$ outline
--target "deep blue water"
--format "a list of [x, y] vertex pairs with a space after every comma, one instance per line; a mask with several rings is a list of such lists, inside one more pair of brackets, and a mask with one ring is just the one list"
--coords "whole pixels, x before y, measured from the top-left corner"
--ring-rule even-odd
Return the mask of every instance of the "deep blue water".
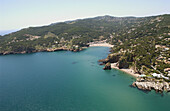
[[0, 56], [0, 111], [165, 111], [169, 109], [170, 101], [170, 93], [164, 93], [164, 96], [158, 94], [153, 91], [148, 93], [146, 93], [130, 86], [135, 79], [129, 75], [123, 72], [113, 69], [109, 71], [104, 71], [102, 66], [98, 65], [97, 61], [100, 59], [105, 58], [109, 52], [109, 48], [103, 47], [92, 47], [80, 52], [59, 51], [57, 52], [44, 52], [29, 54], [8, 55], [4, 56]]

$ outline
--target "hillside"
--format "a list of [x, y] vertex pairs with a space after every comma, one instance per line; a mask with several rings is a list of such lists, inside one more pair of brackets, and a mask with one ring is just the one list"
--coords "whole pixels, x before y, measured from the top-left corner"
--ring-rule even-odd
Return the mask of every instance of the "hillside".
[[71, 49], [78, 48], [82, 47], [87, 45], [88, 42], [90, 42], [98, 40], [106, 40], [111, 43], [113, 44], [117, 44], [118, 39], [119, 40], [123, 42], [127, 39], [131, 39], [138, 38], [145, 36], [152, 36], [165, 33], [168, 33], [169, 29], [169, 15], [160, 15], [162, 16], [148, 17], [144, 18], [128, 17], [120, 17], [104, 16], [100, 16], [98, 17], [72, 21], [63, 22], [59, 23], [54, 23], [50, 25], [46, 26], [38, 27], [31, 27], [23, 29], [14, 33], [13, 33], [3, 36], [0, 37], [0, 53], [2, 54], [17, 53], [25, 53], [43, 51], [43, 50], [56, 48], [63, 47]]

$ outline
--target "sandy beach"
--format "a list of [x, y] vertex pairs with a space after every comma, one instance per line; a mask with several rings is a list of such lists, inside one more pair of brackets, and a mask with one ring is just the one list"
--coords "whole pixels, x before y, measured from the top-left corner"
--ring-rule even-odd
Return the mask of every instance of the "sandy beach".
[[95, 44], [90, 44], [89, 47], [98, 46], [107, 47], [111, 47], [115, 46], [107, 43], [97, 43]]
[[133, 71], [135, 70], [129, 69], [119, 69], [116, 65], [116, 63], [111, 63], [111, 68], [120, 70], [121, 71], [125, 72], [130, 75], [134, 77], [138, 77], [140, 75], [138, 74], [137, 74]]

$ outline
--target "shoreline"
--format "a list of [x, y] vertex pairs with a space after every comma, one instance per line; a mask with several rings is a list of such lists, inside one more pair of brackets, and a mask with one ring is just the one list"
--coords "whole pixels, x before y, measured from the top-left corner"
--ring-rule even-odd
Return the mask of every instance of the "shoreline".
[[[61, 48], [50, 49], [38, 50], [30, 52], [24, 52], [26, 51], [20, 52], [10, 52], [3, 54], [5, 53], [1, 54], [0, 55], [4, 55], [19, 54], [24, 54], [31, 53], [44, 52], [48, 52], [63, 51], [69, 51], [78, 52], [73, 50], [72, 50], [68, 48], [67, 48], [59, 47]], [[135, 71], [131, 69], [119, 69], [116, 65], [116, 63], [111, 63], [111, 67], [112, 69], [116, 69], [124, 72], [136, 78], [140, 75], [133, 72]], [[110, 48], [114, 46], [115, 45], [108, 44], [110, 43], [97, 43], [95, 44], [90, 44], [89, 47], [108, 47]], [[89, 48], [87, 47], [82, 47], [82, 49], [84, 49]], [[83, 50], [78, 50], [81, 51]]]
[[35, 50], [28, 52], [24, 51], [20, 52], [12, 52], [14, 51], [10, 52], [6, 52], [8, 51], [1, 53], [0, 52], [0, 56], [9, 55], [22, 54], [27, 54], [41, 52], [50, 52], [63, 51], [67, 51], [78, 52], [83, 50], [87, 48], [88, 47], [82, 47], [82, 49], [74, 50], [70, 48], [69, 48], [57, 47], [59, 48], [50, 49], [50, 48], [39, 50]]
[[[116, 65], [116, 63], [111, 63], [111, 67], [112, 69], [116, 69], [120, 71], [124, 72], [136, 78], [140, 75], [139, 74], [134, 72], [134, 70], [132, 69], [119, 69]], [[97, 43], [99, 44], [95, 43], [97, 44], [90, 44], [89, 47], [96, 47], [100, 46], [105, 47], [110, 47], [110, 48], [114, 46], [115, 45], [112, 45], [108, 43]]]
[[114, 46], [115, 45], [113, 45], [106, 43], [98, 43], [94, 44], [90, 44], [88, 47], [82, 47], [82, 49], [76, 50], [74, 50], [70, 48], [59, 47], [52, 49], [53, 48], [48, 48], [39, 50], [35, 50], [28, 52], [24, 51], [20, 52], [12, 52], [14, 51], [9, 52], [7, 51], [0, 53], [0, 56], [3, 55], [20, 54], [26, 54], [40, 52], [48, 52], [63, 51], [71, 51], [76, 52], [81, 51], [88, 48], [89, 47], [110, 47], [110, 48]]
[[136, 78], [140, 75], [138, 74], [133, 72], [135, 71], [132, 69], [119, 69], [116, 65], [116, 63], [111, 63], [111, 67], [112, 69], [116, 69], [126, 73]]

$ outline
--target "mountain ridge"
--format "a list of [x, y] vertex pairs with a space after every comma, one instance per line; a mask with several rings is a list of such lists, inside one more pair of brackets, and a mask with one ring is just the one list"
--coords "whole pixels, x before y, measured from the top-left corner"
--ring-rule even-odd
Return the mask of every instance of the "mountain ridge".
[[[20, 30], [16, 29], [19, 31], [22, 30], [22, 29], [33, 28], [38, 27], [36, 28], [41, 27], [42, 27], [54, 25], [62, 23], [69, 23], [79, 21], [81, 20], [94, 19], [100, 20], [110, 18], [116, 18], [114, 19], [118, 18], [116, 19], [121, 18], [122, 20], [122, 18], [126, 19], [124, 18], [147, 18], [161, 16], [166, 16], [170, 15], [170, 14], [164, 14], [160, 15], [148, 16], [139, 17], [133, 16], [126, 16], [120, 17], [108, 15], [99, 16], [86, 18], [77, 19], [73, 20], [70, 20], [66, 21], [68, 20], [61, 22], [50, 23], [49, 25], [34, 26], [32, 26], [20, 29]], [[12, 33], [7, 33], [9, 34], [4, 34], [7, 35]], [[17, 32], [16, 30], [15, 32], [11, 32], [13, 33]], [[5, 35], [0, 35], [3, 36]]]

